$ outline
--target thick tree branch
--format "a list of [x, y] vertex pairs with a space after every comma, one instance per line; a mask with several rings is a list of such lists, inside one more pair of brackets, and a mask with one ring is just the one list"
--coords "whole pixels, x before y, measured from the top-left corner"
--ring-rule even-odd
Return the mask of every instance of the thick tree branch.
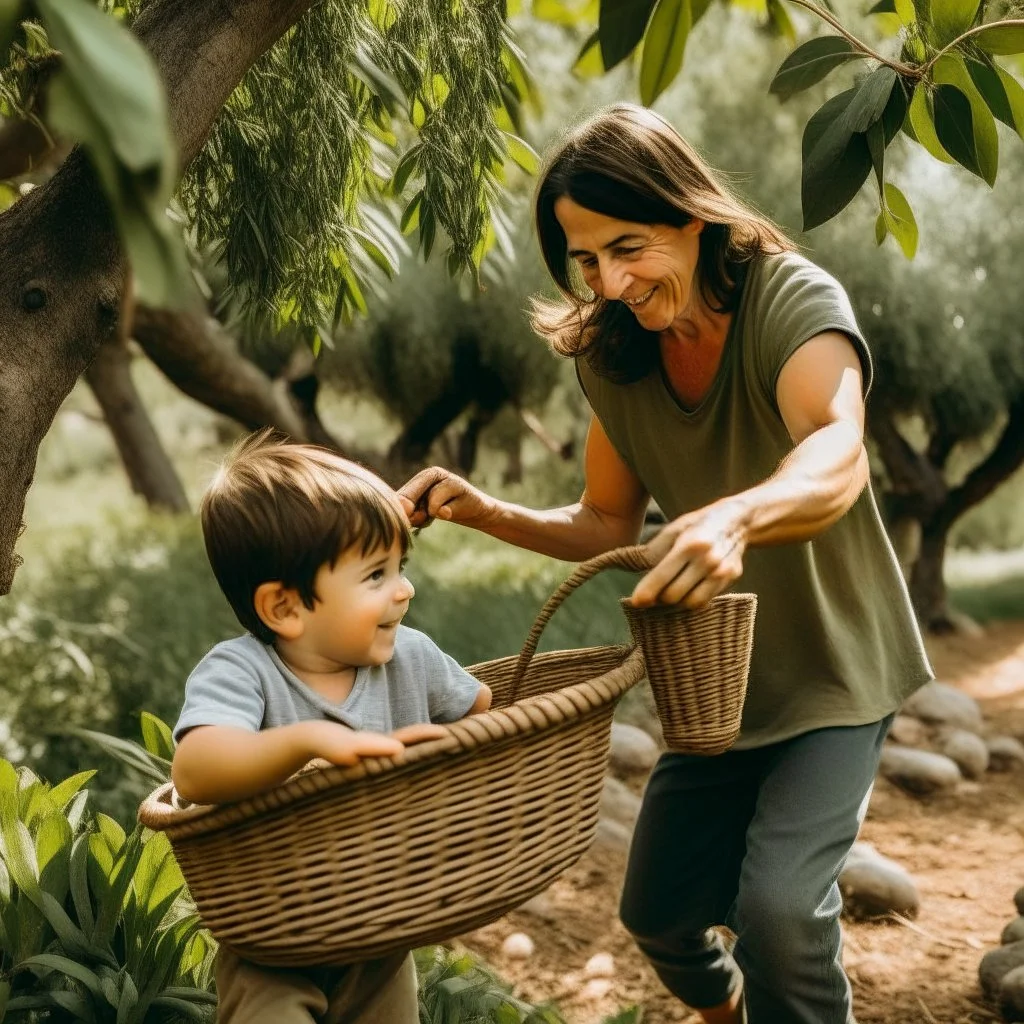
[[[114, 335], [124, 280], [123, 261], [107, 203], [87, 162], [76, 149], [49, 180], [0, 215], [0, 267], [4, 268], [4, 293], [0, 301], [0, 421], [5, 429], [0, 445], [0, 595], [8, 593], [15, 571], [14, 547], [21, 530], [25, 495], [34, 471], [38, 447], [60, 405], [103, 342]], [[179, 0], [152, 0], [134, 26], [154, 57], [167, 88], [170, 119], [179, 147], [181, 166], [186, 166], [201, 148], [223, 104], [251, 65], [307, 10], [313, 0], [205, 0], [201, 3], [184, 3]]]
[[254, 62], [312, 6], [313, 0], [205, 0], [201, 3], [183, 3], [179, 0], [157, 0], [146, 5], [132, 28], [156, 59], [169, 99], [172, 128], [179, 147], [181, 166], [186, 167], [202, 148], [215, 121], [231, 93]]
[[899, 515], [907, 515], [920, 519], [926, 518], [944, 503], [948, 495], [948, 488], [942, 474], [920, 453], [915, 450], [898, 430], [891, 415], [875, 408], [870, 414], [870, 431], [890, 479], [890, 494]]
[[950, 525], [970, 508], [981, 502], [1024, 463], [1024, 396], [1019, 396], [1009, 405], [1009, 417], [998, 442], [986, 459], [971, 471], [960, 486], [953, 490], [941, 511], [942, 518]]

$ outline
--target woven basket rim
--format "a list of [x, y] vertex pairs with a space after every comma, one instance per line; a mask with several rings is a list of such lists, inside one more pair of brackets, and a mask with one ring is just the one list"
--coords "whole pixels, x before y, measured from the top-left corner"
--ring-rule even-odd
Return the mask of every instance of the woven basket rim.
[[[621, 660], [610, 670], [586, 680], [519, 699], [508, 707], [544, 704], [545, 721], [531, 721], [529, 728], [521, 728], [500, 708], [440, 726], [448, 732], [445, 737], [412, 745], [395, 757], [366, 757], [353, 767], [330, 765], [296, 774], [272, 789], [234, 803], [195, 805], [180, 809], [170, 805], [171, 783], [166, 783], [146, 797], [138, 811], [139, 822], [155, 831], [174, 831], [183, 825], [191, 838], [217, 831], [281, 809], [320, 793], [371, 777], [409, 770], [491, 745], [514, 741], [519, 735], [556, 729], [607, 703], [616, 701], [625, 691], [647, 676], [642, 650], [636, 645], [604, 645], [546, 652], [534, 657], [534, 666], [561, 659], [568, 654], [578, 657], [612, 651], [621, 653]], [[552, 695], [578, 695], [589, 707], [582, 711], [571, 698], [554, 706]], [[518, 656], [514, 655], [466, 667], [470, 673], [481, 665], [514, 664]], [[612, 684], [609, 695], [599, 693], [596, 683]]]
[[728, 605], [758, 606], [757, 594], [752, 592], [737, 592], [720, 594], [711, 599], [708, 603], [697, 608], [686, 608], [679, 604], [658, 604], [640, 607], [634, 606], [628, 596], [619, 599], [620, 607], [629, 611], [646, 615], [677, 615], [684, 613], [695, 615], [708, 614], [727, 610]]

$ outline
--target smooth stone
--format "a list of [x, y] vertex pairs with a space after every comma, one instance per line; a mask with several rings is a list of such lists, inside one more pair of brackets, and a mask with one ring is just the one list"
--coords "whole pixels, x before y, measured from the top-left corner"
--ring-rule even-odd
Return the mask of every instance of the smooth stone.
[[911, 876], [901, 865], [880, 853], [870, 843], [856, 842], [852, 848], [838, 879], [846, 910], [854, 917], [860, 919], [882, 916], [890, 912], [895, 912], [908, 917], [916, 916], [920, 906], [919, 892]]
[[982, 989], [987, 998], [994, 1001], [997, 997], [1002, 980], [1011, 971], [1024, 965], [1024, 941], [1019, 941], [991, 950], [983, 956], [979, 966], [979, 978]]
[[592, 850], [603, 850], [623, 854], [628, 852], [632, 837], [632, 832], [622, 824], [609, 818], [599, 818]]
[[583, 970], [584, 975], [589, 978], [610, 978], [615, 976], [615, 961], [611, 954], [602, 952], [593, 955], [586, 963]]
[[1020, 916], [1024, 916], [1024, 885], [1015, 892], [1013, 899], [1015, 906]]
[[922, 795], [954, 787], [963, 777], [955, 761], [945, 755], [887, 744], [882, 751], [879, 767], [880, 774], [910, 792]]
[[641, 799], [624, 783], [613, 776], [606, 776], [600, 800], [600, 816], [616, 821], [632, 830], [640, 811]]
[[1005, 1020], [1012, 1022], [1019, 1022], [1024, 1021], [1024, 965], [1013, 969], [1003, 976], [998, 990], [998, 1003]]
[[966, 778], [976, 779], [983, 775], [989, 766], [990, 757], [988, 745], [980, 736], [967, 730], [956, 727], [942, 730], [937, 746], [938, 752], [954, 760]]
[[902, 713], [911, 715], [929, 723], [944, 724], [963, 728], [973, 732], [980, 732], [984, 726], [980, 707], [974, 699], [949, 684], [933, 681], [922, 686], [904, 702]]
[[535, 945], [531, 937], [523, 932], [516, 932], [509, 935], [502, 944], [501, 950], [503, 955], [511, 959], [527, 959], [532, 956], [535, 951]]
[[650, 772], [658, 760], [661, 752], [657, 744], [648, 733], [638, 727], [619, 722], [613, 722], [611, 728], [610, 759], [612, 767], [622, 772]]
[[929, 731], [927, 726], [917, 718], [904, 714], [898, 714], [894, 718], [887, 737], [896, 744], [909, 747], [920, 747], [927, 744], [929, 736]]
[[1019, 941], [1024, 940], [1024, 915], [1010, 922], [1003, 930], [1001, 934], [1000, 943], [1004, 945]]
[[1007, 736], [997, 736], [989, 739], [988, 746], [990, 761], [989, 766], [991, 771], [1011, 771], [1024, 763], [1024, 744], [1013, 737]]

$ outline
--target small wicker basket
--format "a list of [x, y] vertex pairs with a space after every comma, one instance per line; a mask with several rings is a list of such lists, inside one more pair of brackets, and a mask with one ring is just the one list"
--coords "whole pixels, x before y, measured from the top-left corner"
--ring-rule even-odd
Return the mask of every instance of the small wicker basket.
[[679, 644], [653, 642], [659, 626], [638, 633], [639, 648], [605, 647], [533, 655], [545, 624], [566, 594], [603, 567], [641, 569], [650, 565], [645, 547], [613, 551], [581, 566], [544, 607], [520, 655], [471, 666], [469, 670], [494, 691], [493, 710], [445, 726], [447, 736], [410, 746], [395, 758], [367, 758], [355, 767], [329, 767], [300, 773], [264, 794], [228, 805], [175, 808], [168, 783], [141, 805], [138, 818], [149, 828], [166, 831], [203, 921], [218, 940], [246, 959], [272, 966], [339, 964], [364, 960], [450, 938], [494, 920], [541, 891], [585, 852], [594, 837], [608, 754], [611, 719], [617, 699], [646, 675], [673, 679], [673, 664], [655, 665], [657, 659], [677, 656]]
[[[643, 649], [647, 671], [666, 745], [674, 752], [701, 755], [718, 755], [731, 747], [739, 735], [752, 649], [757, 599], [753, 593], [720, 595], [700, 609], [688, 609], [679, 605], [659, 605], [637, 609], [625, 598], [621, 602], [633, 639]], [[537, 618], [520, 660], [527, 665], [544, 627], [563, 600], [584, 582], [605, 568], [616, 567], [640, 572], [651, 569], [656, 561], [647, 545], [617, 549], [580, 564], [548, 601]]]

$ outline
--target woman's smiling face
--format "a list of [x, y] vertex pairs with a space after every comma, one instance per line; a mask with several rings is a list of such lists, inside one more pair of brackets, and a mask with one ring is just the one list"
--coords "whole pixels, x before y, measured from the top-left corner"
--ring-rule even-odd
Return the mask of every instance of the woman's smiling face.
[[586, 283], [600, 298], [625, 302], [645, 329], [656, 331], [665, 330], [678, 318], [692, 312], [700, 301], [696, 281], [700, 234], [704, 223], [695, 218], [681, 227], [658, 224], [644, 224], [616, 219], [585, 208], [567, 196], [562, 196], [554, 204], [555, 215], [566, 237], [570, 257], [576, 260]]

